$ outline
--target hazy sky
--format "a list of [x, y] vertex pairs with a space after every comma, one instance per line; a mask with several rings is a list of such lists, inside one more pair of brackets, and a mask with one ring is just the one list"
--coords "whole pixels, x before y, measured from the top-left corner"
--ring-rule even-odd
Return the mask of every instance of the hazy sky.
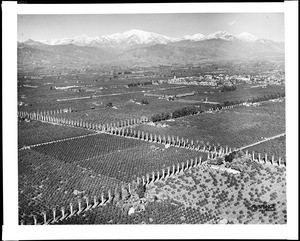
[[244, 32], [248, 32], [255, 35], [260, 38], [264, 38], [279, 41], [284, 41], [284, 17], [283, 13], [215, 13], [198, 14], [190, 13], [182, 14], [110, 14], [86, 15], [18, 15], [18, 40], [21, 41], [29, 39], [38, 40], [47, 40], [59, 38], [72, 37], [83, 34], [93, 37], [98, 36], [116, 33], [121, 33], [133, 29], [138, 29], [146, 31], [154, 32], [171, 37], [180, 37], [186, 35], [192, 35], [197, 33], [201, 33], [205, 35], [218, 31], [223, 30], [235, 35]]

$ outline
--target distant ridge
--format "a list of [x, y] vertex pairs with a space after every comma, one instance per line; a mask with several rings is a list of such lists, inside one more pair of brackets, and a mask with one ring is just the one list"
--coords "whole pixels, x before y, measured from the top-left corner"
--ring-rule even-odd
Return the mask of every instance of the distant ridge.
[[[31, 41], [35, 42], [34, 44], [38, 43], [50, 45], [66, 45], [71, 44], [79, 46], [111, 47], [130, 47], [136, 45], [146, 45], [161, 44], [165, 44], [183, 41], [202, 41], [210, 39], [220, 39], [228, 41], [234, 41], [239, 40], [249, 42], [253, 42], [261, 40], [254, 35], [246, 32], [240, 34], [235, 36], [225, 31], [218, 31], [214, 33], [210, 34], [206, 36], [200, 33], [192, 35], [188, 35], [177, 38], [173, 38], [156, 33], [135, 29], [133, 29], [126, 32], [100, 36], [90, 37], [84, 34], [70, 38], [65, 38], [49, 40], [43, 40], [39, 41], [35, 40], [28, 40], [20, 43], [31, 44], [27, 41]], [[276, 41], [269, 40], [268, 41], [274, 42]]]
[[172, 38], [158, 34], [134, 29], [123, 33], [119, 33], [97, 37], [89, 37], [86, 35], [82, 35], [72, 38], [67, 38], [43, 41], [36, 41], [31, 39], [23, 42], [18, 42], [18, 65], [27, 66], [55, 66], [64, 66], [102, 65], [144, 66], [151, 66], [177, 64], [195, 63], [210, 60], [246, 59], [251, 58], [266, 58], [271, 57], [284, 56], [284, 43], [277, 42], [265, 39], [260, 39], [253, 35], [245, 32], [235, 36], [225, 31], [219, 31], [205, 36], [202, 34], [187, 35], [180, 38]]

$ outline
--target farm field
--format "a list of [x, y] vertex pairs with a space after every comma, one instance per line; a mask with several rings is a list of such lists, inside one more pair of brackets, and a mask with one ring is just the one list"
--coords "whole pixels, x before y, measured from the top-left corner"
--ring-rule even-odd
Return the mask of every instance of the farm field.
[[[82, 96], [81, 92], [75, 95], [65, 91], [59, 91], [53, 90], [53, 92], [58, 92], [57, 98], [52, 100], [47, 98], [47, 97], [38, 101], [36, 99], [28, 96], [33, 96], [28, 93], [25, 94], [26, 99], [18, 98], [27, 104], [27, 105], [18, 106], [20, 111], [43, 111], [67, 108], [72, 108], [75, 112], [64, 114], [60, 114], [59, 117], [78, 118], [84, 118], [83, 120], [98, 121], [98, 118], [104, 121], [121, 120], [125, 118], [137, 118], [143, 116], [147, 116], [148, 118], [157, 113], [176, 110], [176, 109], [195, 105], [195, 102], [187, 103], [180, 103], [169, 101], [162, 99], [158, 99], [158, 97], [144, 96], [146, 91], [151, 91], [152, 94], [162, 89], [167, 89], [176, 90], [177, 86], [170, 85], [166, 86], [154, 85], [152, 89], [146, 90], [141, 87], [127, 88], [122, 92], [122, 87], [117, 86], [109, 92], [105, 91], [102, 93], [89, 93], [88, 95]], [[146, 100], [149, 104], [141, 104], [142, 100]], [[210, 105], [202, 104], [204, 108], [209, 108]], [[64, 98], [61, 98], [61, 92], [65, 92]], [[108, 103], [112, 103], [112, 107], [107, 106]], [[31, 92], [38, 92], [35, 90], [31, 90]]]
[[[116, 96], [104, 97], [86, 100], [77, 100], [77, 104], [71, 105], [65, 103], [65, 107], [75, 108], [73, 109], [77, 110], [70, 113], [64, 113], [56, 115], [55, 116], [63, 118], [70, 118], [70, 119], [87, 121], [105, 123], [114, 122], [132, 118], [141, 118], [143, 115], [149, 118], [155, 114], [165, 112], [171, 112], [175, 110], [189, 106], [193, 106], [196, 104], [194, 102], [188, 103], [180, 103], [173, 101], [168, 101], [164, 99], [158, 99], [158, 97], [152, 97], [144, 96], [139, 93], [137, 94], [129, 94]], [[205, 109], [211, 108], [211, 105], [202, 103], [200, 105]], [[149, 104], [141, 104], [142, 100], [146, 100]], [[107, 104], [112, 103], [113, 107], [108, 107]], [[79, 103], [82, 102], [82, 105]]]
[[150, 143], [139, 140], [125, 138], [104, 134], [100, 134], [92, 136], [40, 146], [33, 148], [34, 150], [57, 159], [65, 163], [70, 163], [92, 171], [99, 174], [108, 176], [115, 179], [125, 182], [130, 182], [138, 177], [149, 174], [153, 171], [158, 171], [169, 166], [197, 157], [201, 156], [204, 154], [197, 151], [172, 147], [167, 148], [162, 144], [158, 144]]
[[[115, 205], [109, 204], [105, 206], [100, 206], [95, 209], [87, 211], [85, 214], [74, 216], [64, 220], [57, 223], [58, 225], [75, 224], [81, 224], [79, 225], [88, 224], [165, 224], [163, 223], [171, 224], [180, 223], [177, 221], [182, 221], [178, 218], [178, 214], [183, 213], [185, 209], [182, 204], [179, 203], [172, 200], [159, 200], [148, 204], [143, 211], [129, 216], [122, 208]], [[195, 211], [193, 210], [187, 210], [190, 211]]]
[[158, 126], [146, 125], [135, 127], [135, 130], [138, 130], [150, 133], [164, 135], [172, 135], [190, 139], [191, 140], [202, 142], [209, 142], [216, 145], [218, 143], [222, 146], [227, 145], [231, 147], [238, 148], [255, 142], [261, 140], [266, 137], [270, 137], [285, 132], [285, 101], [280, 102], [268, 101], [267, 102], [263, 102], [258, 106], [241, 106], [231, 109], [227, 109], [209, 113], [203, 113], [196, 115], [184, 117], [166, 121], [161, 121]]
[[[19, 224], [31, 225], [36, 224], [64, 225], [69, 224], [274, 224], [286, 224], [286, 171], [284, 163], [279, 166], [255, 162], [245, 155], [245, 151], [271, 155], [285, 159], [285, 136], [263, 142], [269, 138], [285, 133], [284, 67], [281, 61], [267, 64], [258, 60], [246, 62], [208, 62], [204, 58], [200, 65], [161, 65], [157, 67], [145, 67], [89, 66], [83, 69], [79, 62], [77, 68], [54, 67], [34, 68], [30, 71], [18, 73], [18, 111], [33, 112], [29, 115], [18, 112], [18, 182]], [[179, 145], [158, 143], [144, 140], [149, 138], [158, 140], [174, 138]], [[45, 111], [50, 122], [68, 123], [64, 125], [43, 122], [40, 113]], [[95, 128], [87, 124], [108, 125], [100, 131], [87, 130]], [[193, 86], [188, 78], [175, 81], [174, 74], [178, 77], [193, 76]], [[260, 98], [261, 102], [237, 104], [243, 102]], [[192, 92], [196, 94], [182, 97], [173, 96]], [[268, 205], [274, 205], [274, 210], [264, 210]], [[137, 124], [133, 119], [147, 120]], [[221, 92], [222, 86], [226, 86], [227, 92]], [[206, 150], [196, 150], [198, 145]], [[127, 125], [118, 125], [121, 121]], [[233, 150], [244, 147], [241, 151]], [[219, 110], [223, 106], [230, 107]]]
[[[128, 119], [135, 118], [139, 119], [143, 116], [150, 118], [155, 114], [162, 112], [173, 111], [179, 108], [185, 107], [190, 104], [183, 103], [171, 102], [171, 105], [168, 101], [164, 100], [149, 99], [150, 105], [141, 105], [140, 102], [142, 100], [134, 99], [128, 101], [121, 104], [116, 104], [114, 108], [104, 107], [98, 107], [92, 110], [84, 110], [75, 112], [67, 113], [63, 113], [55, 116], [63, 118], [67, 118], [71, 119], [102, 123], [107, 123], [120, 121]], [[209, 105], [206, 107], [209, 108]], [[190, 103], [191, 105], [194, 103]]]
[[91, 197], [95, 195], [100, 196], [102, 192], [121, 184], [119, 180], [102, 175], [94, 171], [83, 168], [72, 163], [66, 163], [47, 155], [38, 152], [34, 150], [23, 150], [19, 152], [18, 162], [19, 161], [18, 175], [19, 183], [19, 218], [25, 221], [31, 223], [33, 214], [40, 216], [42, 211], [52, 212], [52, 208], [66, 206], [71, 202], [72, 202], [76, 208], [77, 200], [83, 198], [84, 196]]
[[267, 85], [264, 87], [262, 87], [257, 84], [258, 85], [252, 84], [239, 84], [241, 85], [236, 85], [237, 89], [238, 90], [225, 92], [220, 92], [221, 89], [216, 89], [213, 87], [209, 87], [204, 88], [202, 87], [197, 90], [197, 86], [194, 90], [198, 92], [198, 94], [191, 96], [185, 97], [185, 99], [194, 100], [199, 100], [207, 97], [208, 101], [216, 102], [220, 102], [222, 103], [226, 101], [239, 101], [243, 100], [246, 101], [249, 99], [260, 97], [272, 94], [280, 93], [284, 93], [286, 88], [282, 85]]
[[145, 144], [143, 142], [131, 139], [126, 139], [124, 138], [106, 134], [96, 134], [98, 135], [89, 136], [78, 139], [69, 140], [61, 142], [58, 142], [40, 146], [34, 147], [34, 150], [41, 152], [59, 159], [67, 163], [75, 163], [78, 161], [86, 159], [94, 158], [98, 156], [108, 154], [115, 151], [119, 151]]
[[194, 151], [184, 149], [180, 150], [174, 147], [170, 147], [167, 149], [157, 144], [146, 145], [130, 148], [123, 151], [119, 151], [98, 157], [78, 162], [78, 165], [95, 171], [95, 172], [112, 177], [125, 182], [130, 182], [138, 177], [146, 176], [146, 174], [151, 175], [152, 172], [156, 172], [171, 166], [174, 164], [182, 163], [200, 156], [203, 156], [203, 161], [206, 158], [204, 154]]
[[19, 100], [26, 104], [19, 106], [19, 110], [25, 111], [48, 110], [52, 110], [62, 108], [71, 108], [78, 111], [83, 110], [89, 110], [93, 107], [94, 109], [101, 105], [101, 101], [105, 105], [109, 102], [125, 101], [129, 100], [134, 92], [128, 91], [114, 90], [113, 93], [107, 93], [107, 91], [103, 91], [100, 93], [73, 92], [71, 91], [58, 91], [56, 90], [46, 91], [51, 93], [53, 99], [47, 98], [47, 93], [42, 98], [38, 100], [34, 97], [36, 90], [31, 90], [32, 94], [29, 93], [25, 94], [22, 93], [23, 98], [19, 96]]
[[266, 153], [269, 155], [273, 155], [276, 157], [280, 157], [286, 159], [286, 136], [282, 136], [282, 137], [277, 138], [248, 148], [246, 149], [250, 152], [248, 153], [252, 153], [253, 151], [257, 153], [261, 153], [263, 156], [265, 152]]
[[[142, 206], [143, 211], [138, 211], [127, 216], [128, 209], [127, 204], [131, 202], [128, 200], [114, 206], [109, 204], [105, 206], [88, 211], [84, 214], [71, 217], [58, 224], [217, 224], [221, 223], [226, 224], [286, 224], [287, 220], [286, 211], [286, 194], [285, 189], [286, 185], [285, 170], [275, 166], [263, 165], [253, 162], [243, 156], [234, 162], [238, 164], [244, 168], [242, 172], [238, 174], [232, 174], [218, 170], [213, 169], [210, 164], [204, 164], [163, 180], [157, 181], [146, 186], [146, 190]], [[263, 209], [267, 205], [273, 206], [272, 210]]]
[[78, 199], [86, 197], [90, 198], [96, 196], [99, 198], [103, 192], [127, 183], [152, 173], [152, 171], [157, 172], [177, 164], [203, 155], [196, 151], [171, 147], [167, 148], [161, 144], [156, 144], [104, 134], [97, 134], [97, 135], [43, 145], [30, 149], [19, 151], [19, 202], [21, 207], [19, 211], [19, 217], [26, 222], [30, 223], [33, 214], [38, 215], [41, 209], [50, 213], [52, 208], [66, 206], [72, 202], [76, 208]]
[[[82, 89], [86, 91], [77, 92], [61, 90], [49, 89], [53, 85], [52, 81], [41, 84], [35, 80], [28, 83], [33, 86], [39, 86], [36, 88], [30, 88], [22, 87], [19, 89], [18, 100], [27, 104], [19, 105], [19, 111], [37, 111], [52, 110], [64, 108], [71, 108], [76, 111], [68, 114], [70, 118], [82, 118], [87, 121], [98, 121], [96, 118], [103, 117], [102, 121], [106, 122], [122, 120], [124, 118], [136, 118], [140, 116], [146, 116], [149, 118], [155, 114], [165, 112], [170, 112], [188, 106], [200, 106], [207, 109], [215, 104], [203, 103], [203, 99], [207, 98], [208, 102], [215, 103], [223, 103], [226, 101], [238, 101], [265, 96], [266, 95], [284, 92], [284, 86], [280, 85], [268, 85], [265, 87], [256, 87], [256, 85], [250, 85], [246, 84], [238, 85], [237, 91], [222, 92], [214, 87], [208, 86], [196, 86], [167, 84], [143, 86], [128, 88], [125, 83], [105, 86], [102, 82], [98, 83], [93, 80], [90, 82], [78, 83], [74, 80], [66, 80], [62, 83], [54, 85], [61, 88], [72, 86], [76, 89]], [[189, 96], [181, 98], [176, 98], [175, 101], [169, 101], [153, 96], [145, 96], [145, 94], [162, 94], [173, 95], [187, 93], [196, 92], [195, 96]], [[140, 103], [145, 99], [149, 104], [144, 105]], [[113, 107], [107, 107], [107, 103], [111, 103]], [[134, 79], [132, 82], [128, 81], [126, 83], [134, 83]], [[62, 117], [68, 117], [65, 113]]]
[[24, 146], [33, 145], [51, 141], [61, 140], [62, 139], [74, 137], [91, 134], [96, 132], [87, 130], [86, 129], [74, 128], [64, 126], [45, 123], [36, 121], [32, 121], [28, 122], [18, 119], [18, 148], [22, 148]]
[[[199, 210], [203, 214], [215, 216], [209, 223], [218, 223], [225, 218], [227, 223], [253, 224], [264, 223], [282, 224], [286, 223], [286, 193], [285, 189], [286, 185], [285, 171], [275, 166], [264, 166], [241, 157], [238, 161], [245, 169], [239, 174], [235, 175], [209, 168], [204, 165], [188, 171], [183, 175], [167, 179], [164, 183], [157, 182], [153, 184], [153, 188], [150, 192], [157, 196], [164, 195], [181, 203], [188, 208]], [[252, 205], [261, 205], [264, 204], [270, 205], [275, 203], [275, 211], [271, 211], [261, 212], [257, 210], [253, 211], [250, 209]], [[191, 219], [196, 223], [201, 223], [201, 217], [190, 217], [186, 217], [188, 224]]]

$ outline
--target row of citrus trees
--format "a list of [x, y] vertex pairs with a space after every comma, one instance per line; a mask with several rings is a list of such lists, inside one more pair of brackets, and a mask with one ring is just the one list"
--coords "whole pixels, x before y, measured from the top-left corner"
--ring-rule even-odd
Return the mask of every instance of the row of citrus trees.
[[118, 186], [113, 189], [109, 189], [107, 192], [103, 192], [100, 196], [87, 197], [86, 195], [83, 199], [78, 199], [78, 203], [71, 203], [66, 207], [64, 206], [60, 208], [53, 208], [50, 210], [46, 210], [42, 211], [39, 215], [36, 213], [31, 215], [32, 217], [32, 222], [26, 223], [24, 221], [20, 220], [21, 225], [53, 224], [76, 215], [78, 215], [95, 208], [101, 206], [108, 204], [114, 204], [121, 200], [126, 200], [132, 195], [136, 194], [140, 196], [146, 185], [178, 174], [184, 172], [184, 171], [200, 165], [209, 157], [209, 153], [207, 156], [200, 156], [193, 159], [188, 160], [184, 162], [178, 163], [163, 169], [139, 177], [126, 185]]
[[146, 141], [164, 144], [179, 147], [191, 149], [205, 152], [209, 151], [214, 152], [220, 152], [227, 153], [231, 152], [231, 148], [224, 148], [219, 146], [201, 145], [197, 145], [195, 141], [178, 137], [161, 135], [154, 134], [150, 133], [146, 133], [138, 131], [131, 129], [123, 129], [123, 127], [127, 127], [133, 125], [145, 123], [149, 121], [147, 118], [143, 117], [139, 119], [132, 119], [115, 123], [105, 124], [99, 124], [76, 120], [72, 120], [64, 118], [59, 118], [46, 115], [46, 116], [40, 113], [31, 112], [33, 113], [22, 112], [18, 112], [20, 118], [29, 118], [35, 120], [65, 125], [73, 127], [80, 127], [96, 131], [103, 131], [118, 136], [129, 137]]
[[[100, 125], [79, 121], [74, 121], [63, 118], [56, 118], [46, 114], [40, 113], [33, 113], [19, 112], [18, 115], [22, 118], [26, 118], [43, 121], [80, 127], [96, 130], [101, 130], [109, 133], [115, 135], [134, 138], [146, 141], [159, 143], [172, 146], [198, 150], [208, 153], [208, 158], [211, 153], [220, 153], [221, 155], [228, 154], [232, 151], [231, 148], [225, 147], [227, 148], [212, 146], [202, 146], [202, 147], [194, 145], [194, 141], [177, 137], [155, 135], [147, 133], [133, 131], [132, 129], [128, 130], [128, 129], [125, 130], [119, 127], [143, 123], [149, 121], [146, 119], [132, 119], [128, 121], [108, 125]], [[111, 194], [114, 193], [109, 190], [107, 194], [102, 194], [100, 198], [94, 197], [94, 202], [90, 205], [89, 198], [85, 199], [85, 204], [83, 207], [81, 200], [78, 204], [77, 209], [73, 212], [72, 207], [74, 206], [70, 205], [70, 213], [66, 212], [65, 207], [58, 211], [54, 208], [52, 218], [53, 219], [47, 220], [47, 215], [43, 214], [45, 224], [50, 222], [54, 223], [65, 218], [89, 209], [98, 205], [103, 205], [112, 201], [116, 195]], [[193, 160], [185, 162], [187, 163], [182, 162], [157, 172], [153, 172], [144, 176], [137, 178], [136, 183], [145, 185], [153, 181], [176, 174], [185, 169], [201, 164], [201, 159], [199, 161]], [[33, 215], [33, 223], [37, 225], [37, 218]], [[232, 108], [235, 106], [226, 106], [225, 108]], [[272, 163], [276, 163], [273, 160], [272, 158]], [[254, 157], [253, 160], [257, 160]]]
[[184, 138], [176, 136], [162, 135], [149, 133], [142, 131], [138, 131], [131, 128], [126, 128], [128, 129], [110, 129], [110, 130], [106, 132], [113, 135], [120, 136], [141, 140], [154, 143], [162, 144], [167, 146], [171, 146], [189, 149], [198, 151], [202, 152], [219, 153], [224, 154], [222, 155], [228, 154], [234, 150], [232, 148], [227, 146], [225, 147], [213, 145], [203, 143], [201, 144], [198, 143], [192, 139]]
[[101, 123], [103, 124], [89, 122], [80, 120], [73, 120], [66, 118], [61, 118], [53, 116], [54, 115], [59, 113], [63, 113], [60, 108], [60, 110], [47, 111], [41, 112], [34, 112], [18, 111], [18, 117], [20, 118], [33, 120], [40, 121], [57, 124], [68, 125], [68, 126], [84, 128], [93, 130], [98, 131], [108, 131], [115, 128], [119, 128], [131, 126], [133, 125], [145, 123], [149, 121], [147, 117], [136, 118], [126, 119], [128, 120], [123, 120], [113, 123]]

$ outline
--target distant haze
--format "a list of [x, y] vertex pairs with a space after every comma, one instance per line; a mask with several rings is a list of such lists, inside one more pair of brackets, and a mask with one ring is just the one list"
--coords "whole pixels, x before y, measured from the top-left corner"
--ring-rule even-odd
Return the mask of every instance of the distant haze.
[[200, 33], [206, 35], [219, 31], [226, 31], [234, 35], [246, 32], [250, 33], [260, 38], [268, 39], [281, 42], [284, 42], [284, 17], [283, 13], [215, 13], [197, 14], [189, 13], [187, 14], [110, 14], [88, 15], [18, 15], [18, 41], [24, 41], [29, 39], [38, 40], [47, 40], [64, 38], [68, 38], [84, 34], [93, 37], [125, 32], [131, 29], [140, 29], [146, 31], [153, 32], [174, 38], [178, 38], [187, 35], [192, 35]]

